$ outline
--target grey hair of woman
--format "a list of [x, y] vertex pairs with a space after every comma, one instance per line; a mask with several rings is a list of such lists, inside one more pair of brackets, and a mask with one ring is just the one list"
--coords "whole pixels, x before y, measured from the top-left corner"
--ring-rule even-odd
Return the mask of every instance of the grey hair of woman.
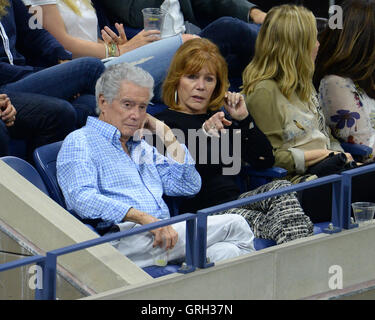
[[[96, 93], [96, 98], [97, 106], [99, 103], [99, 96], [103, 95], [106, 101], [110, 104], [118, 95], [120, 90], [121, 84], [125, 81], [130, 82], [144, 88], [148, 88], [150, 93], [149, 102], [153, 97], [154, 80], [148, 72], [139, 67], [132, 65], [128, 63], [120, 63], [122, 64], [111, 65], [105, 70], [97, 81], [95, 89]], [[97, 109], [98, 113], [101, 111]]]

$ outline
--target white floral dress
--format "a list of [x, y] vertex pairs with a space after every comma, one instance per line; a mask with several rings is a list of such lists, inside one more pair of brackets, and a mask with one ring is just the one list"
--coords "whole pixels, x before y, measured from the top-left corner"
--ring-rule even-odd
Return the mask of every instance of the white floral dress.
[[333, 134], [340, 140], [346, 142], [366, 145], [370, 147], [374, 148], [375, 144], [375, 100], [371, 98], [349, 78], [345, 78], [334, 75], [328, 75], [321, 80], [319, 91], [319, 96], [320, 104], [324, 112], [327, 123], [331, 129]]

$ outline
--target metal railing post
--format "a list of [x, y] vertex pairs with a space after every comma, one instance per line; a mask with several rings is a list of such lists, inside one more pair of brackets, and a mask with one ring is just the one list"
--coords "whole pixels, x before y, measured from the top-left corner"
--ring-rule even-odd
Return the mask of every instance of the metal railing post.
[[202, 268], [206, 268], [211, 267], [215, 264], [212, 262], [208, 262], [207, 259], [207, 252], [206, 254], [207, 248], [207, 214], [199, 212], [198, 210], [197, 215], [197, 236], [196, 247], [197, 257], [196, 264], [197, 262], [197, 267]]
[[358, 227], [358, 223], [352, 223], [351, 216], [351, 200], [352, 194], [351, 190], [352, 184], [352, 176], [349, 174], [345, 172], [342, 173], [343, 181], [343, 189], [342, 193], [343, 203], [343, 213], [342, 215], [343, 219], [342, 224], [342, 228], [347, 229], [352, 229]]
[[343, 191], [343, 186], [342, 179], [339, 179], [341, 180], [332, 183], [332, 196], [331, 223], [329, 227], [324, 229], [324, 233], [328, 233], [330, 234], [337, 233], [342, 231], [342, 224], [343, 208], [344, 200], [342, 196], [341, 195]]
[[196, 220], [194, 219], [192, 220], [187, 220], [186, 223], [186, 243], [185, 262], [178, 270], [179, 273], [189, 273], [195, 271], [196, 267], [196, 250], [195, 246], [196, 232]]
[[37, 288], [35, 294], [35, 299], [40, 300], [56, 300], [56, 283], [57, 271], [56, 273], [57, 265], [57, 255], [53, 253], [47, 252], [45, 261], [44, 261], [38, 265], [42, 267], [43, 273], [43, 281], [42, 285], [40, 289]]

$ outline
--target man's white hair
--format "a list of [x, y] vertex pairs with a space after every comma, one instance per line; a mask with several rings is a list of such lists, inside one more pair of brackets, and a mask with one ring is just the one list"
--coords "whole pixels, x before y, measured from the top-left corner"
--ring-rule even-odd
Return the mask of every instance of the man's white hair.
[[112, 103], [113, 99], [117, 97], [119, 93], [121, 85], [124, 81], [130, 82], [144, 88], [148, 88], [150, 93], [149, 96], [149, 102], [153, 97], [154, 80], [148, 72], [139, 67], [132, 65], [128, 63], [122, 63], [109, 66], [103, 73], [97, 81], [96, 86], [96, 97], [97, 105], [99, 105], [99, 96], [103, 95], [105, 99], [108, 103]]

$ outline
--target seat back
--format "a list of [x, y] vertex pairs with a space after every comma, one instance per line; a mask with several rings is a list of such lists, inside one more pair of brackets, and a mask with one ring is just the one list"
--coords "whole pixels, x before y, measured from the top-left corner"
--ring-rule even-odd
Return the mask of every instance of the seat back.
[[62, 141], [57, 142], [42, 146], [35, 149], [33, 156], [36, 168], [43, 180], [49, 191], [51, 198], [59, 204], [66, 209], [65, 201], [58, 184], [56, 174], [56, 163], [57, 155], [62, 145]]
[[11, 167], [26, 179], [33, 184], [43, 192], [47, 195], [50, 196], [50, 195], [46, 186], [40, 175], [34, 167], [23, 159], [13, 156], [6, 156], [0, 158], [4, 162]]

